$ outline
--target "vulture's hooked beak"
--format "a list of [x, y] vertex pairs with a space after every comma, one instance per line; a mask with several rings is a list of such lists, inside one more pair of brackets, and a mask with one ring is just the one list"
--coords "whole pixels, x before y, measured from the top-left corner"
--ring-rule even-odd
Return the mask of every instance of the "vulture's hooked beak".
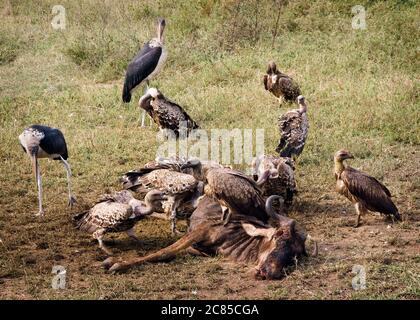
[[145, 110], [149, 109], [148, 108], [149, 102], [152, 97], [153, 96], [149, 93], [146, 93], [140, 98], [139, 103], [139, 107]]
[[182, 170], [193, 167], [190, 165], [192, 164], [186, 163], [185, 163], [181, 165], [180, 168]]
[[258, 179], [256, 183], [258, 186], [262, 186], [267, 180], [270, 176], [271, 174], [270, 170], [266, 170]]

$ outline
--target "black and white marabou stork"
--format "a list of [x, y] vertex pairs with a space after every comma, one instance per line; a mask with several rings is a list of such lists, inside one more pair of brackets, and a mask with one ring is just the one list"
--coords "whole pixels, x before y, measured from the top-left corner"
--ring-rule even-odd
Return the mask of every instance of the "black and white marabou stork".
[[71, 171], [69, 163], [67, 162], [68, 156], [68, 152], [66, 142], [63, 133], [58, 129], [40, 125], [32, 125], [24, 130], [19, 136], [20, 143], [24, 150], [29, 156], [31, 159], [37, 183], [38, 190], [39, 210], [37, 216], [43, 216], [44, 214], [42, 203], [42, 188], [41, 175], [38, 162], [38, 158], [49, 158], [55, 160], [60, 160], [63, 164], [67, 173], [68, 189], [69, 205], [71, 207], [75, 204], [76, 200], [72, 194], [71, 187]]
[[[167, 53], [163, 45], [163, 34], [166, 23], [164, 19], [159, 19], [157, 29], [157, 37], [152, 39], [144, 44], [142, 48], [129, 64], [126, 73], [122, 96], [123, 101], [127, 103], [131, 101], [131, 97], [132, 91], [140, 85], [144, 80], [146, 83], [146, 91], [149, 87], [149, 80], [155, 76], [161, 69], [167, 57]], [[145, 116], [145, 110], [142, 115], [141, 124], [142, 128], [144, 126]]]

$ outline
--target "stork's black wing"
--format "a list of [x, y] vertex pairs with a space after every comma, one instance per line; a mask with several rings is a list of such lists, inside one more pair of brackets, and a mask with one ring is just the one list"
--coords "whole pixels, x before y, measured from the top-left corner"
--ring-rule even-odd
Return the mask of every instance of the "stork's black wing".
[[152, 73], [155, 69], [158, 63], [162, 53], [162, 47], [150, 47], [147, 42], [140, 51], [129, 64], [126, 73], [124, 85], [123, 90], [122, 98], [124, 102], [131, 102], [131, 91], [137, 86]]
[[[46, 153], [51, 154], [58, 154], [62, 156], [65, 161], [68, 157], [68, 153], [65, 139], [63, 134], [59, 129], [38, 125], [34, 125], [31, 127], [44, 134], [44, 138], [42, 138], [40, 142], [40, 146]], [[61, 158], [54, 158], [54, 160], [58, 160]]]

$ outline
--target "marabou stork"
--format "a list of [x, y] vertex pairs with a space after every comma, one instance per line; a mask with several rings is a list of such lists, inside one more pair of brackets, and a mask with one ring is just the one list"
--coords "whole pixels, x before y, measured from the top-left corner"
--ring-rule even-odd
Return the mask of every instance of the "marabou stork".
[[[125, 77], [122, 96], [123, 102], [127, 103], [131, 101], [131, 97], [132, 91], [140, 85], [144, 80], [146, 83], [146, 87], [145, 92], [149, 87], [149, 80], [151, 79], [159, 73], [167, 57], [167, 53], [163, 45], [163, 34], [165, 26], [165, 19], [159, 19], [157, 29], [157, 37], [152, 39], [144, 44], [142, 48], [128, 65]], [[142, 115], [141, 126], [144, 127], [145, 117], [145, 110]]]
[[31, 159], [37, 183], [38, 190], [39, 210], [37, 216], [43, 216], [44, 212], [42, 204], [42, 188], [41, 175], [38, 162], [38, 158], [49, 158], [55, 160], [60, 160], [63, 164], [67, 172], [69, 206], [72, 207], [76, 201], [72, 194], [71, 187], [71, 171], [69, 163], [67, 162], [68, 156], [68, 152], [66, 142], [63, 133], [58, 129], [40, 125], [32, 125], [24, 130], [19, 137], [20, 144]]

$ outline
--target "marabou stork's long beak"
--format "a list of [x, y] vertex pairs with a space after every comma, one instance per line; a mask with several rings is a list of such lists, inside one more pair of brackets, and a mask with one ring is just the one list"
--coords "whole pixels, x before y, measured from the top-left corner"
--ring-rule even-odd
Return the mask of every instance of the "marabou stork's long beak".
[[163, 40], [163, 34], [166, 23], [164, 18], [163, 20], [162, 18], [158, 20], [158, 28], [157, 35], [159, 42], [162, 42]]

